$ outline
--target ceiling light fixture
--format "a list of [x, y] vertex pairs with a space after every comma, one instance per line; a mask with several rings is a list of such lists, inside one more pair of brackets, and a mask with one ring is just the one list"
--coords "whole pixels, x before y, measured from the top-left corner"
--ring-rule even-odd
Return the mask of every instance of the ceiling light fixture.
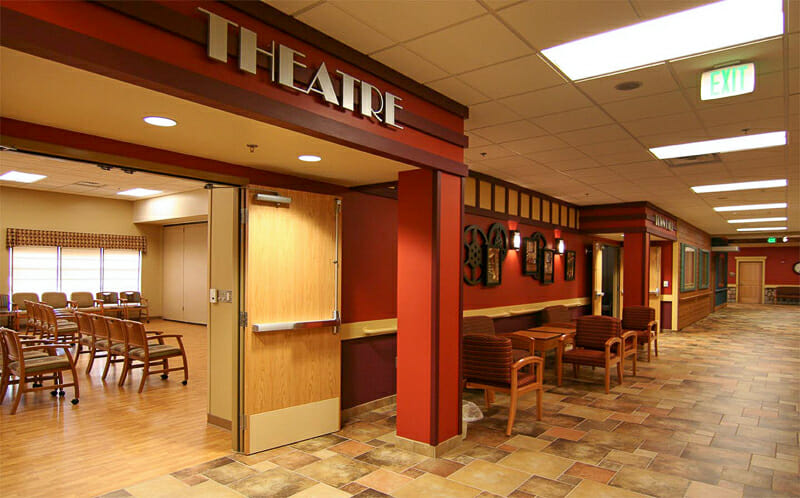
[[44, 175], [34, 174], [15, 171], [8, 171], [8, 172], [0, 176], [0, 180], [7, 181], [17, 182], [22, 183], [33, 183], [41, 180], [47, 177]]
[[123, 195], [137, 197], [142, 197], [154, 195], [162, 193], [163, 192], [159, 190], [155, 190], [140, 188], [135, 188], [124, 191], [118, 192], [117, 191], [117, 195]]
[[779, 187], [783, 187], [787, 186], [787, 179], [778, 179], [776, 180], [771, 180], [744, 182], [725, 184], [719, 184], [699, 186], [694, 186], [690, 188], [696, 193], [707, 193], [729, 191], [749, 190], [756, 189], [762, 189]]
[[628, 26], [542, 50], [542, 54], [573, 80], [578, 80], [645, 66], [779, 35], [783, 33], [783, 22], [782, 0], [761, 0], [757, 2], [742, 0], [726, 0]]
[[759, 231], [780, 231], [787, 230], [787, 227], [759, 227], [755, 228], [739, 228], [736, 230], [740, 232]]
[[728, 220], [728, 223], [734, 224], [739, 223], [747, 223], [768, 222], [785, 221], [789, 218], [785, 217], [769, 217], [765, 218], [740, 219], [736, 220]]
[[321, 157], [320, 156], [312, 155], [301, 155], [297, 157], [299, 158], [298, 159], [304, 162], [317, 162], [321, 161]]
[[666, 159], [696, 156], [706, 154], [748, 150], [763, 148], [786, 145], [786, 131], [779, 131], [754, 135], [746, 135], [735, 137], [657, 147], [648, 149], [659, 159]]
[[177, 125], [177, 122], [174, 120], [169, 118], [156, 116], [147, 116], [143, 118], [146, 123], [154, 126], [165, 127], [172, 127]]
[[718, 212], [741, 211], [755, 210], [776, 209], [786, 208], [788, 203], [767, 203], [765, 204], [739, 205], [733, 206], [726, 206], [714, 207], [713, 210]]

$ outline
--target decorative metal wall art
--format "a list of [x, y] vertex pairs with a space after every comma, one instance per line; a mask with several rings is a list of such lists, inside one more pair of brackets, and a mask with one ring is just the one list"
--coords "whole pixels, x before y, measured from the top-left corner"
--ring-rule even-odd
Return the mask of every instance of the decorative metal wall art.
[[575, 280], [575, 273], [576, 255], [576, 251], [565, 250], [564, 266], [565, 270], [564, 279], [566, 281], [571, 281]]
[[523, 275], [531, 276], [535, 279], [539, 279], [541, 275], [541, 253], [546, 244], [545, 236], [539, 232], [534, 232], [531, 237], [523, 239], [522, 246], [522, 271]]
[[464, 228], [464, 274], [463, 278], [465, 283], [472, 286], [479, 284], [483, 280], [484, 266], [484, 261], [483, 248], [488, 239], [484, 231], [476, 225], [470, 225]]
[[550, 249], [542, 249], [542, 273], [541, 282], [545, 284], [549, 284], [554, 282], [554, 256], [555, 252]]

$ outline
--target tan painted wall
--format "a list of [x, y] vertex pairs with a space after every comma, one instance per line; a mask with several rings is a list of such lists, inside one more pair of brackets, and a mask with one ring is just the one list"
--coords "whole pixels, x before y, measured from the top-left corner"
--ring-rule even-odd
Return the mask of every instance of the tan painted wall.
[[137, 201], [133, 202], [133, 219], [135, 223], [160, 223], [158, 224], [200, 221], [206, 221], [208, 213], [209, 190], [200, 189], [192, 191]]
[[22, 228], [130, 235], [146, 235], [149, 249], [142, 259], [142, 294], [149, 299], [151, 316], [160, 316], [162, 307], [162, 244], [161, 225], [133, 224], [133, 202], [128, 201], [5, 187], [0, 187], [0, 235], [3, 241], [3, 246], [0, 250], [0, 293], [8, 293], [10, 289], [9, 274], [9, 252], [4, 243], [7, 228]]

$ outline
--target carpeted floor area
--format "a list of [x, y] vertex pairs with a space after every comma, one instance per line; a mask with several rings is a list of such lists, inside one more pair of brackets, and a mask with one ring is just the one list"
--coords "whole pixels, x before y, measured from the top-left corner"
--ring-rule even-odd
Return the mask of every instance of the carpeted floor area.
[[571, 368], [565, 370], [564, 385], [555, 387], [552, 360], [546, 373], [543, 420], [535, 420], [535, 395], [531, 393], [522, 400], [511, 438], [504, 435], [508, 399], [499, 395], [496, 404], [487, 412], [480, 392], [465, 393], [465, 398], [475, 401], [484, 411], [484, 420], [470, 424], [465, 442], [442, 459], [429, 459], [394, 447], [394, 406], [372, 411], [347, 422], [340, 432], [251, 456], [231, 455], [117, 491], [105, 496], [208, 496], [409, 497], [626, 497], [741, 497], [800, 496], [799, 448], [800, 414], [800, 306], [732, 305], [680, 332], [661, 335], [658, 360], [639, 362], [638, 377], [628, 376], [620, 387], [612, 375], [612, 393], [605, 395], [602, 385], [603, 370], [584, 367], [580, 379], [572, 379]]

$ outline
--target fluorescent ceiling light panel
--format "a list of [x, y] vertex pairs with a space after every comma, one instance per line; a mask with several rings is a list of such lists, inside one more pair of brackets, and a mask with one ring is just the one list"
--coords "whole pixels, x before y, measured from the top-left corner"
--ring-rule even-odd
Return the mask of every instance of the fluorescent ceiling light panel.
[[768, 222], [785, 221], [789, 218], [785, 217], [768, 217], [764, 218], [741, 219], [735, 220], [728, 220], [728, 223], [736, 224], [737, 223], [747, 223]]
[[768, 203], [766, 204], [738, 205], [734, 206], [729, 206], [713, 207], [714, 211], [720, 212], [739, 211], [755, 210], [776, 209], [786, 208], [788, 203]]
[[726, 0], [625, 27], [542, 50], [542, 54], [555, 64], [573, 81], [621, 71], [737, 45], [783, 34], [783, 21], [782, 0]]
[[141, 188], [136, 188], [128, 190], [119, 192], [118, 191], [117, 195], [124, 195], [138, 197], [142, 197], [154, 195], [162, 193], [162, 191], [157, 190], [153, 190]]
[[777, 180], [772, 180], [745, 182], [736, 183], [696, 186], [690, 188], [696, 193], [706, 193], [745, 190], [781, 187], [787, 186], [787, 179], [779, 179]]
[[706, 154], [748, 150], [786, 145], [786, 131], [779, 131], [753, 135], [745, 135], [728, 138], [657, 147], [649, 149], [658, 159], [665, 159], [696, 156]]
[[780, 231], [787, 230], [787, 227], [759, 227], [755, 228], [739, 228], [736, 230], [740, 232], [757, 231]]
[[17, 182], [22, 183], [33, 183], [41, 180], [47, 177], [44, 175], [34, 174], [15, 171], [10, 171], [0, 176], [0, 180], [7, 181]]

